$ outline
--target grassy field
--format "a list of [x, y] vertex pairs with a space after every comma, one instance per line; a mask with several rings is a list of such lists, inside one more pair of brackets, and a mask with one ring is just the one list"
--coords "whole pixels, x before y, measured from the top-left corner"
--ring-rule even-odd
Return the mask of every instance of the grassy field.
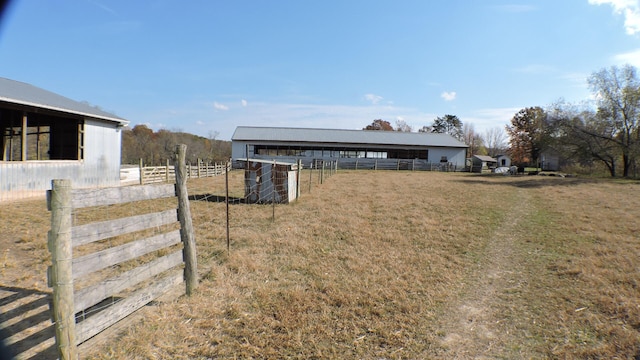
[[[303, 194], [297, 203], [276, 206], [274, 222], [271, 205], [231, 205], [231, 252], [226, 251], [224, 202], [191, 201], [198, 248], [201, 283], [197, 295], [148, 307], [142, 319], [134, 322], [103, 347], [83, 349], [85, 358], [100, 359], [314, 358], [318, 359], [517, 358], [632, 358], [640, 356], [640, 186], [639, 182], [529, 176], [517, 177], [489, 176], [455, 173], [342, 171], [311, 188], [303, 181]], [[0, 272], [0, 284], [48, 291], [44, 283], [47, 261], [46, 234], [49, 217], [41, 202], [19, 202], [20, 206], [3, 206], [0, 213], [2, 220]], [[189, 180], [190, 195], [224, 194], [224, 178]], [[233, 172], [234, 196], [241, 196], [242, 172]]]

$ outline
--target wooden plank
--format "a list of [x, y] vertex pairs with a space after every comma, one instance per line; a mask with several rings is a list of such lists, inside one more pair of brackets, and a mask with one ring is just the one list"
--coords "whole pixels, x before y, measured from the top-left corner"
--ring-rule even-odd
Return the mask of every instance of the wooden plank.
[[132, 313], [160, 296], [183, 281], [183, 276], [180, 272], [168, 276], [146, 288], [138, 290], [130, 296], [122, 300], [116, 304], [92, 316], [76, 325], [76, 343], [79, 344], [96, 335], [115, 323], [123, 319]]
[[98, 189], [76, 189], [72, 190], [72, 205], [74, 209], [95, 206], [111, 205], [115, 204], [169, 197], [175, 196], [175, 186], [172, 184], [167, 184], [163, 185], [147, 185], [133, 186], [117, 187]]
[[161, 212], [146, 214], [135, 216], [77, 226], [72, 228], [72, 238], [74, 247], [116, 236], [155, 227], [170, 224], [178, 221], [177, 209], [172, 209]]
[[149, 263], [140, 266], [94, 285], [82, 289], [76, 292], [74, 302], [76, 313], [86, 309], [124, 290], [150, 278], [179, 265], [183, 263], [182, 255], [182, 251], [180, 250], [157, 259]]
[[130, 260], [151, 252], [177, 244], [181, 242], [180, 230], [176, 230], [171, 232], [166, 233], [107, 249], [80, 257], [73, 260], [73, 280], [77, 279], [83, 276], [110, 266]]

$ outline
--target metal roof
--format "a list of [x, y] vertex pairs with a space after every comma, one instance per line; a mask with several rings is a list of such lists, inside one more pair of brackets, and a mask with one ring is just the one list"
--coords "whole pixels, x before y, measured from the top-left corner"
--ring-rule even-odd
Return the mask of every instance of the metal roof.
[[370, 145], [398, 145], [466, 148], [468, 146], [447, 134], [433, 133], [422, 133], [387, 131], [365, 130], [326, 129], [304, 128], [259, 127], [238, 126], [232, 137], [232, 141], [253, 141], [309, 143], [340, 143]]
[[78, 102], [57, 94], [26, 83], [0, 77], [0, 101], [34, 107], [69, 113], [99, 119], [117, 122], [126, 125], [129, 121], [110, 113], [106, 112], [82, 102]]
[[481, 155], [474, 155], [475, 158], [477, 158], [482, 161], [489, 162], [497, 162], [497, 160], [496, 159], [489, 156]]

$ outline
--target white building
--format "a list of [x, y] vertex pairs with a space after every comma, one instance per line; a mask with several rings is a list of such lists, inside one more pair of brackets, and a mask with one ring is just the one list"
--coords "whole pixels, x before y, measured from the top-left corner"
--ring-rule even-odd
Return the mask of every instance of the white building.
[[0, 161], [0, 200], [21, 197], [17, 194], [44, 194], [45, 190], [50, 189], [52, 179], [71, 179], [73, 187], [83, 188], [109, 186], [116, 186], [120, 184], [121, 129], [128, 124], [126, 120], [87, 104], [75, 101], [29, 84], [0, 77], [0, 128], [2, 132], [0, 143], [2, 154]]
[[252, 127], [240, 126], [236, 128], [232, 138], [232, 160], [240, 160], [248, 158], [294, 162], [300, 159], [305, 167], [318, 161], [338, 161], [339, 166], [345, 167], [360, 162], [361, 166], [374, 164], [382, 168], [384, 164], [390, 164], [394, 167], [412, 169], [428, 169], [435, 164], [439, 166], [445, 165], [452, 169], [462, 169], [465, 164], [465, 154], [468, 146], [447, 134], [398, 132], [392, 131], [350, 130], [304, 128]]

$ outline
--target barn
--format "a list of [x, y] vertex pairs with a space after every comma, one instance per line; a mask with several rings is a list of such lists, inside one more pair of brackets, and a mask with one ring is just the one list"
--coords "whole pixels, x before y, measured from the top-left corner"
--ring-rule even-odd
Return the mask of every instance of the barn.
[[386, 165], [392, 168], [417, 169], [430, 169], [435, 165], [452, 169], [462, 169], [465, 164], [465, 154], [468, 146], [447, 134], [360, 130], [329, 129], [238, 126], [232, 137], [232, 160], [253, 159], [275, 160], [294, 163], [300, 160], [305, 167], [321, 161], [337, 161], [339, 168], [352, 167], [354, 163], [382, 168]]
[[26, 83], [0, 77], [0, 120], [2, 155], [0, 163], [0, 200], [13, 199], [36, 194], [44, 194], [44, 190], [50, 189], [52, 179], [71, 179], [74, 187], [83, 188], [110, 186], [116, 186], [120, 184], [121, 129], [128, 124], [127, 120], [82, 102], [78, 102], [57, 94]]

